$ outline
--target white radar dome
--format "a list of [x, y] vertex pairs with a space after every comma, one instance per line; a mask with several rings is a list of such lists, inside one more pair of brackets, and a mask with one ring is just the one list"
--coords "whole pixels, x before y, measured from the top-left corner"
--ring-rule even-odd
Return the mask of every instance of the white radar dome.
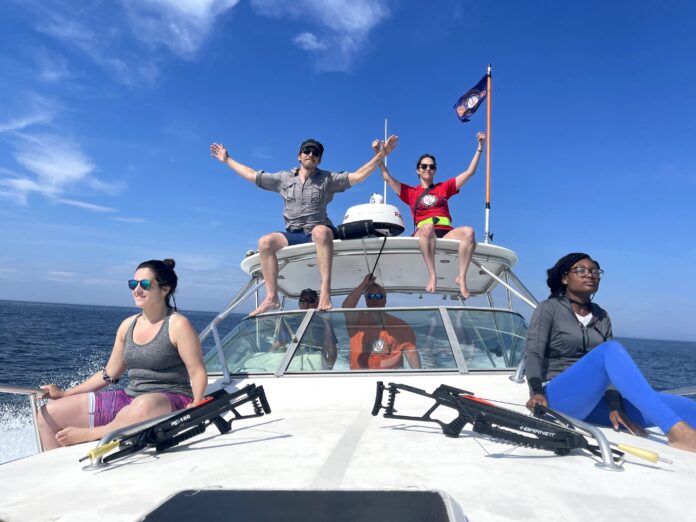
[[404, 221], [400, 211], [396, 206], [383, 203], [382, 198], [379, 194], [372, 194], [371, 203], [352, 206], [347, 210], [343, 220], [343, 224], [347, 224], [367, 220], [373, 222], [374, 229], [383, 234], [390, 236], [397, 236], [403, 233], [405, 229]]

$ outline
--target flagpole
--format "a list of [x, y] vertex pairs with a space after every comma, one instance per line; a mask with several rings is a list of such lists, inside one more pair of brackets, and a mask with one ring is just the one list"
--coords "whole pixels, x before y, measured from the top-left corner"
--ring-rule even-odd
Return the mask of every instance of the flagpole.
[[486, 96], [487, 100], [486, 104], [487, 108], [486, 139], [486, 193], [485, 216], [485, 224], [484, 243], [488, 244], [488, 243], [492, 242], [493, 236], [490, 232], [490, 176], [491, 154], [491, 121], [492, 85], [491, 64], [489, 64], [487, 74], [487, 92]]
[[[388, 138], [387, 134], [388, 122], [387, 118], [385, 118], [384, 121], [384, 141], [385, 145]], [[387, 202], [387, 184], [386, 179], [383, 183], [384, 187], [383, 186], [384, 198], [384, 204], [388, 203]], [[387, 157], [385, 157], [384, 160], [385, 168], [387, 165]]]

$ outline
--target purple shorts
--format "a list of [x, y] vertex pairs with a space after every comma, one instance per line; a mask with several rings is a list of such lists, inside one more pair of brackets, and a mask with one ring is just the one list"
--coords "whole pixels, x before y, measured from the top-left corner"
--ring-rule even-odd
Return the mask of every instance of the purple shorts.
[[[126, 394], [124, 390], [97, 391], [91, 394], [89, 411], [90, 423], [90, 427], [96, 427], [105, 425], [109, 423], [116, 417], [117, 413], [132, 402], [135, 398]], [[168, 392], [157, 392], [167, 397], [171, 406], [171, 412], [185, 408], [192, 400], [190, 397], [180, 394]]]

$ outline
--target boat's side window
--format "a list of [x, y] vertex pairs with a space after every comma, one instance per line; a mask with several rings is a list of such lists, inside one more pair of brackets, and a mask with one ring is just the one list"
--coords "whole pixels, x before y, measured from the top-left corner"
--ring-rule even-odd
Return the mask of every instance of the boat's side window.
[[[296, 337], [297, 332], [304, 316], [304, 312], [278, 314], [246, 319], [222, 341], [223, 352], [229, 372], [233, 374], [244, 373], [274, 373], [279, 368], [285, 357], [285, 353]], [[220, 371], [216, 351], [212, 350], [206, 356], [206, 367], [212, 374]]]
[[526, 335], [526, 325], [524, 319], [516, 313], [501, 311], [456, 309], [447, 310], [462, 353], [469, 369], [513, 368], [518, 364], [523, 354]]

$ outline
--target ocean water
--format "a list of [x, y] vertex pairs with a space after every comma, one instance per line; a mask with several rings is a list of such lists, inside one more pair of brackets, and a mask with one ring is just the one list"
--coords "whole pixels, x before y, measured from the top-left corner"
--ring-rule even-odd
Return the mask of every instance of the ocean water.
[[[0, 384], [34, 387], [48, 383], [55, 383], [65, 388], [77, 384], [104, 366], [111, 351], [116, 330], [121, 321], [139, 310], [133, 308], [109, 307], [0, 301]], [[696, 342], [685, 342], [620, 338], [654, 389], [663, 390], [696, 385]], [[36, 450], [27, 397], [0, 393], [0, 463], [31, 454]], [[215, 312], [183, 312], [199, 332], [214, 318]], [[240, 314], [232, 322], [242, 319]]]
[[[78, 384], [104, 366], [110, 355], [118, 325], [126, 318], [139, 311], [135, 308], [90, 306], [0, 301], [0, 384], [34, 387], [53, 382], [64, 388]], [[36, 453], [36, 446], [28, 400], [25, 396], [0, 393], [0, 463]], [[197, 330], [201, 331], [217, 314], [210, 312], [183, 312], [189, 319]]]

